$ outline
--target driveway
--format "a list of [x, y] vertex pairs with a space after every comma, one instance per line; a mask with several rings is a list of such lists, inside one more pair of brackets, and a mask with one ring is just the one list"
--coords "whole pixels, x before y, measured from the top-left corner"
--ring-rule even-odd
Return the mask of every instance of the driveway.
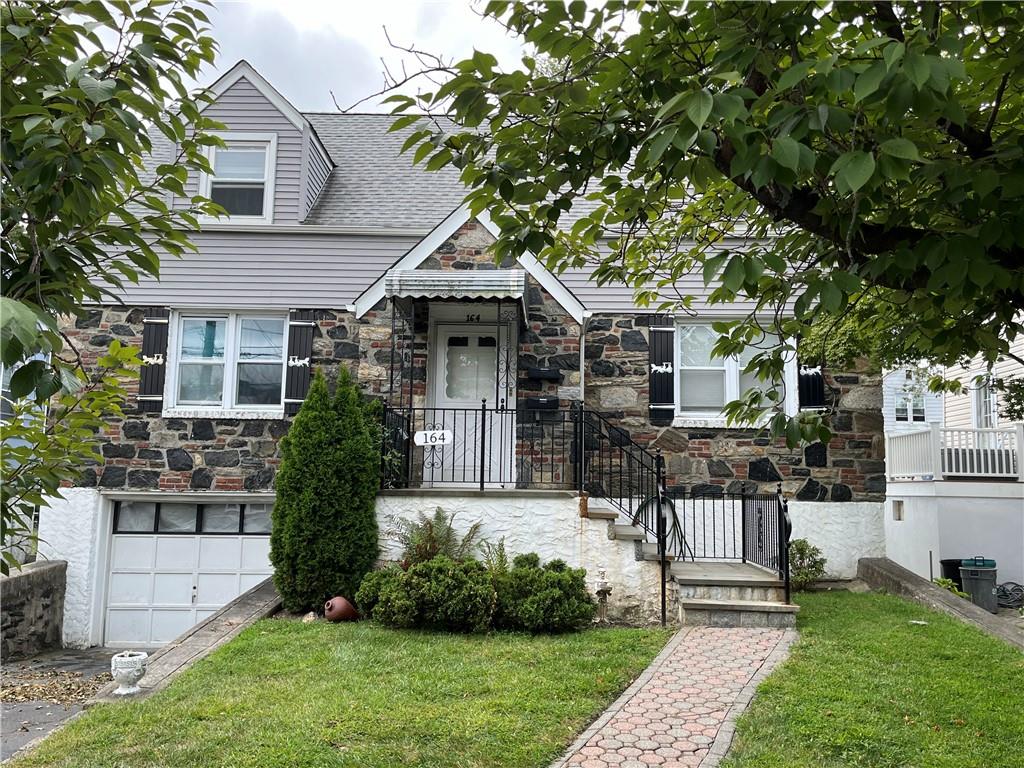
[[118, 650], [109, 648], [94, 648], [85, 650], [64, 650], [46, 653], [30, 659], [3, 664], [0, 674], [0, 698], [2, 702], [2, 722], [0, 726], [0, 759], [5, 760], [27, 744], [45, 735], [83, 708], [84, 702], [110, 680], [110, 657]]

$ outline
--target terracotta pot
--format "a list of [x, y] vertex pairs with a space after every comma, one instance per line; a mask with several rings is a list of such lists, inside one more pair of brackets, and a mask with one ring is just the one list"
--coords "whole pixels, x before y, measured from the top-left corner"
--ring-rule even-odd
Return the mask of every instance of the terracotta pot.
[[344, 597], [340, 596], [336, 596], [325, 603], [324, 610], [325, 619], [332, 622], [347, 621], [358, 620], [358, 613], [352, 603]]

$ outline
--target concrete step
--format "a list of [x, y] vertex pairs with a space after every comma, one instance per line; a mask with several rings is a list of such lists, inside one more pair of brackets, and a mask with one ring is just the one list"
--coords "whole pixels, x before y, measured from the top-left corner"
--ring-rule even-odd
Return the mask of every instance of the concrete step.
[[595, 507], [592, 503], [588, 503], [587, 514], [588, 518], [599, 520], [617, 520], [620, 514], [615, 510], [603, 507]]
[[634, 526], [622, 524], [615, 524], [613, 523], [609, 525], [609, 538], [616, 540], [633, 541], [640, 541], [645, 539], [645, 535], [642, 530]]
[[[659, 562], [660, 560], [655, 547], [655, 552], [648, 552], [641, 544], [641, 555], [637, 558], [644, 561]], [[671, 563], [677, 559], [673, 556], [669, 554], [666, 559]]]
[[735, 602], [773, 602], [782, 603], [785, 598], [784, 586], [760, 585], [708, 584], [695, 584], [681, 583], [678, 579], [674, 579], [677, 584], [677, 593], [681, 599], [692, 599]]
[[716, 600], [681, 598], [678, 602], [681, 623], [685, 625], [727, 627], [768, 627], [779, 628], [795, 626], [795, 617], [799, 610], [799, 606], [771, 601], [725, 600]]

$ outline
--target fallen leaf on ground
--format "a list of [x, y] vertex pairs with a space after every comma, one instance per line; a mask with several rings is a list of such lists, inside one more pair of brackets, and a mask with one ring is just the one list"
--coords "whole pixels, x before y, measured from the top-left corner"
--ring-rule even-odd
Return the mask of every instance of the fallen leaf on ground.
[[43, 701], [66, 706], [71, 704], [82, 703], [89, 699], [112, 679], [110, 673], [101, 673], [87, 679], [81, 673], [52, 670], [34, 670], [20, 673], [5, 675], [0, 690], [0, 701], [12, 703], [36, 701]]

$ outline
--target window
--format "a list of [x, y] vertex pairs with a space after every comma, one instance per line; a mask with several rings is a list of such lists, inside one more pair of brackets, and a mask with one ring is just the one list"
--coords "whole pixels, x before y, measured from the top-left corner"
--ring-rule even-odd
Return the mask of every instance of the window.
[[273, 198], [273, 171], [276, 165], [276, 139], [273, 135], [249, 134], [223, 134], [226, 147], [211, 147], [210, 160], [213, 174], [203, 177], [202, 193], [226, 210], [227, 214], [233, 219], [271, 222], [272, 218]]
[[[745, 349], [740, 356], [733, 358], [716, 358], [711, 354], [718, 335], [711, 326], [684, 323], [677, 326], [677, 410], [681, 416], [720, 418], [722, 409], [727, 402], [737, 399], [746, 391], [764, 385], [758, 380], [756, 372], [743, 372], [746, 366], [754, 356], [779, 343], [777, 335], [769, 334], [756, 346]], [[791, 402], [795, 409], [797, 382], [795, 361], [787, 365], [787, 411]]]
[[173, 406], [202, 409], [279, 409], [282, 403], [287, 322], [285, 317], [226, 313], [218, 315], [179, 315], [175, 327], [176, 332], [172, 352], [176, 353], [173, 384], [167, 387], [173, 398]]
[[920, 392], [901, 391], [897, 394], [895, 404], [895, 420], [898, 422], [923, 422], [926, 420], [925, 415], [925, 407], [924, 394]]
[[976, 428], [995, 428], [998, 424], [998, 411], [997, 394], [992, 379], [989, 377], [977, 385], [973, 391], [974, 401], [974, 419]]
[[114, 534], [127, 534], [236, 535], [264, 535], [270, 533], [270, 516], [271, 504], [206, 504], [159, 502], [119, 501], [115, 503]]

